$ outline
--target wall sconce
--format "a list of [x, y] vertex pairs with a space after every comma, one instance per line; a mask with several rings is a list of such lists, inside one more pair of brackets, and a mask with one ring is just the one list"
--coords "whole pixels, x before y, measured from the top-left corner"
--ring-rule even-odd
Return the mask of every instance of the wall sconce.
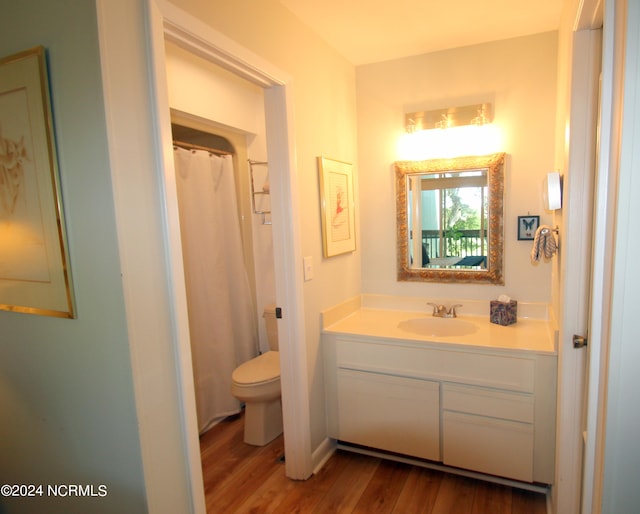
[[427, 111], [420, 111], [405, 114], [405, 129], [407, 133], [412, 133], [416, 131], [437, 128], [441, 129], [455, 127], [470, 125], [481, 126], [492, 122], [492, 107], [490, 103], [480, 104]]

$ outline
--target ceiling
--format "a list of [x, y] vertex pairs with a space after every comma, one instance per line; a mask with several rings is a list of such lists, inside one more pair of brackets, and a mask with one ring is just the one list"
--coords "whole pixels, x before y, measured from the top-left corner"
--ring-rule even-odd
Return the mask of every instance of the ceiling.
[[360, 65], [486, 42], [557, 30], [563, 6], [564, 0], [538, 0], [532, 2], [521, 0], [305, 0], [280, 0], [282, 4], [353, 64]]

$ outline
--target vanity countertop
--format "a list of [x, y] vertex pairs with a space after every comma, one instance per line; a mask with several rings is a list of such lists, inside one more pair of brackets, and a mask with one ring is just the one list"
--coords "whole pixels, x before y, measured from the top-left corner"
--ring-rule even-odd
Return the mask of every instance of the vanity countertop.
[[430, 318], [432, 314], [423, 312], [360, 308], [324, 328], [324, 333], [372, 337], [380, 339], [391, 339], [400, 341], [423, 342], [433, 345], [457, 345], [503, 351], [513, 351], [546, 354], [556, 354], [556, 331], [550, 321], [543, 319], [521, 318], [514, 325], [504, 326], [491, 323], [487, 316], [460, 315], [454, 319], [435, 318], [443, 322], [460, 320], [476, 324], [476, 330], [469, 334], [450, 336], [423, 335], [401, 329], [399, 325], [403, 322], [420, 318]]

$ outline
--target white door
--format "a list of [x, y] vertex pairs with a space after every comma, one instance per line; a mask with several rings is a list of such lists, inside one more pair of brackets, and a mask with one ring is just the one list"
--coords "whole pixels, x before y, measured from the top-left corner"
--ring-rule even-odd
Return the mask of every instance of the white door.
[[594, 250], [592, 238], [594, 186], [597, 166], [599, 84], [601, 64], [601, 31], [589, 28], [574, 32], [571, 78], [571, 102], [569, 116], [570, 141], [567, 172], [563, 182], [565, 205], [555, 218], [560, 221], [559, 243], [560, 247], [560, 309], [559, 374], [557, 460], [553, 504], [555, 513], [580, 513], [584, 446], [584, 421], [586, 417], [587, 367], [590, 346], [574, 347], [574, 335], [588, 337], [590, 320], [592, 254]]

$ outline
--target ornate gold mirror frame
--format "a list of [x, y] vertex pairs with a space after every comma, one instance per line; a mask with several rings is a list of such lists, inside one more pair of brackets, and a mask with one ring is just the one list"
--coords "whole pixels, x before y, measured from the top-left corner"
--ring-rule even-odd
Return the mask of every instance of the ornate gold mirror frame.
[[[490, 155], [416, 161], [400, 161], [395, 163], [397, 218], [397, 281], [454, 282], [504, 284], [503, 271], [503, 204], [504, 182], [504, 152]], [[488, 195], [487, 237], [488, 243], [486, 268], [477, 267], [464, 269], [458, 267], [426, 268], [412, 268], [409, 264], [409, 232], [407, 215], [408, 211], [408, 178], [417, 175], [424, 175], [448, 172], [461, 172], [470, 170], [486, 170]]]

